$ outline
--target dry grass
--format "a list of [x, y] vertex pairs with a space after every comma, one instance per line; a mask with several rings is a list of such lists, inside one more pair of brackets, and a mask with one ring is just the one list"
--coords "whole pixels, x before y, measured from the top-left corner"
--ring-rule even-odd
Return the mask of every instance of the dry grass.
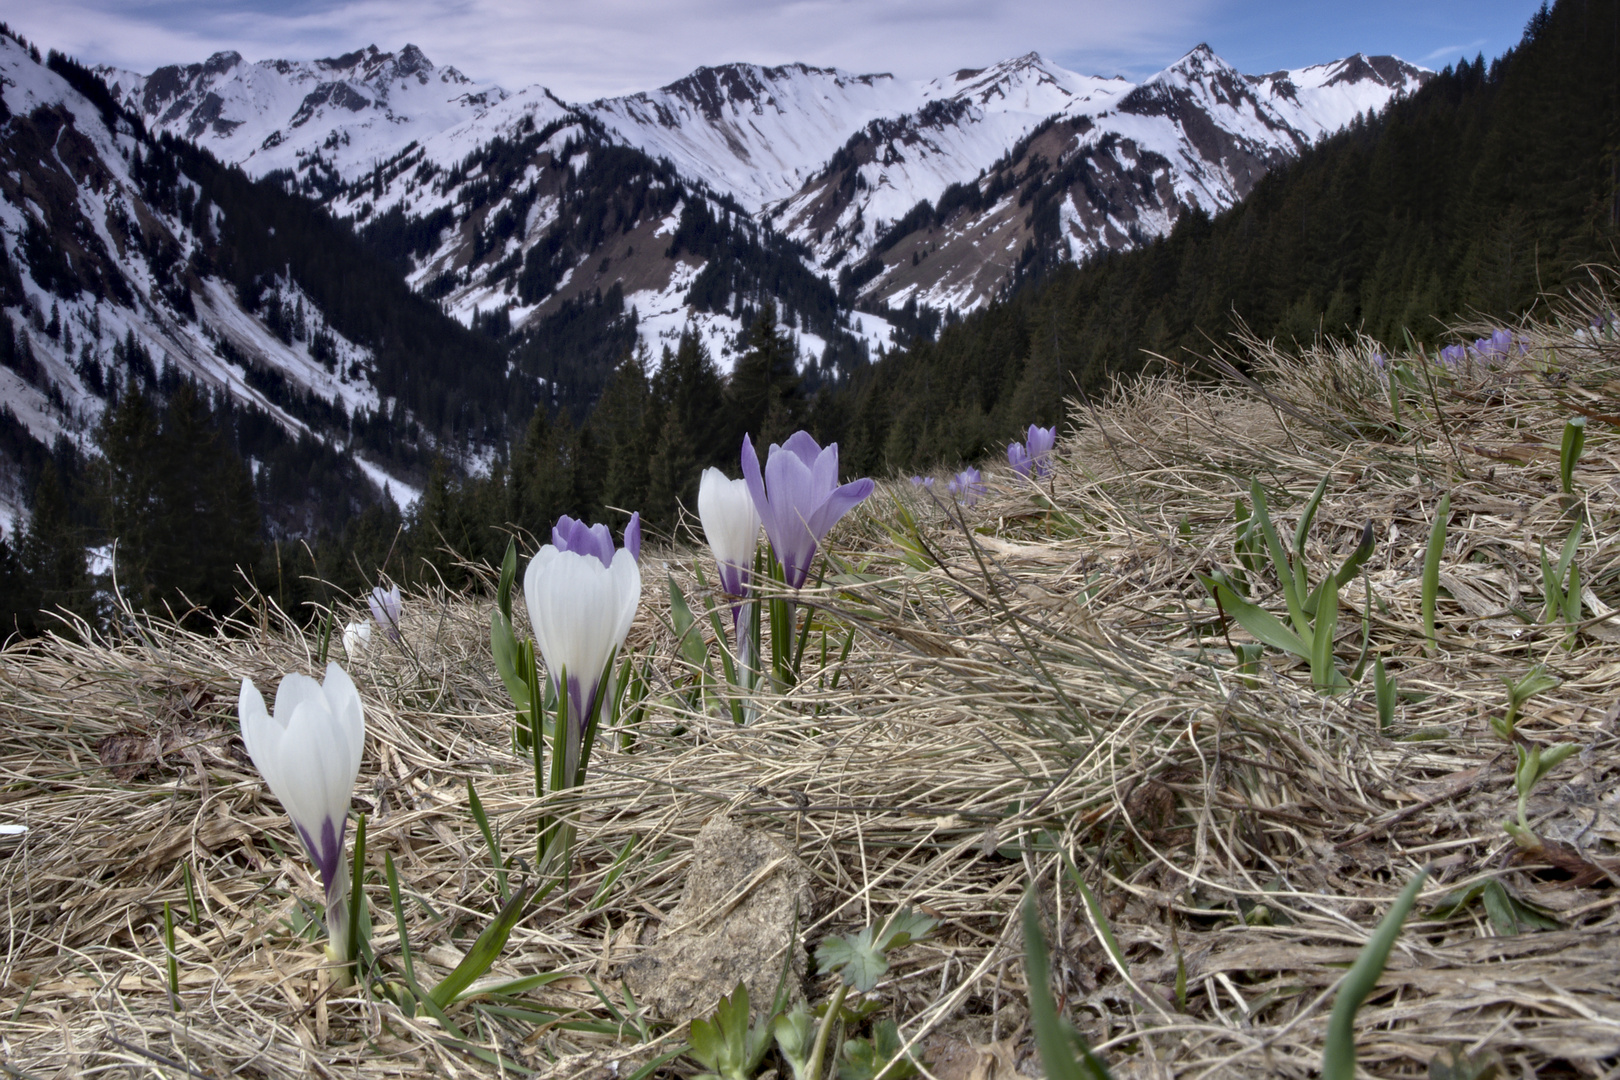
[[[582, 839], [576, 876], [520, 925], [497, 971], [574, 973], [528, 996], [547, 1024], [465, 1005], [452, 1016], [482, 1057], [390, 1004], [331, 991], [302, 914], [318, 892], [279, 806], [244, 762], [233, 721], [237, 680], [313, 670], [313, 642], [262, 605], [228, 635], [207, 637], [142, 622], [112, 640], [51, 639], [0, 653], [0, 821], [28, 824], [27, 841], [0, 860], [6, 903], [0, 1042], [10, 1075], [518, 1075], [648, 1056], [592, 989], [618, 1003], [616, 971], [675, 904], [698, 828], [722, 811], [788, 838], [812, 870], [823, 902], [806, 927], [807, 944], [916, 903], [944, 921], [938, 938], [905, 951], [881, 992], [915, 1040], [950, 1034], [978, 1045], [973, 1061], [1031, 1070], [1015, 907], [1032, 887], [1042, 895], [1061, 998], [1120, 1076], [1307, 1076], [1317, 1068], [1331, 987], [1396, 892], [1425, 863], [1435, 874], [1360, 1022], [1363, 1067], [1376, 1076], [1422, 1076], [1439, 1049], [1489, 1047], [1513, 1076], [1613, 1075], [1620, 1052], [1620, 915], [1614, 877], [1620, 628], [1592, 617], [1568, 651], [1563, 629], [1524, 622], [1541, 611], [1538, 544], [1556, 548], [1581, 516], [1588, 613], [1619, 605], [1620, 345], [1574, 334], [1586, 317], [1577, 301], [1566, 319], [1526, 328], [1531, 355], [1438, 382], [1395, 421], [1363, 347], [1286, 356], [1257, 341], [1232, 343], [1262, 386], [1143, 382], [1088, 411], [1040, 492], [1007, 477], [960, 521], [906, 487], [885, 489], [835, 537], [842, 569], [819, 592], [829, 663], [744, 729], [675, 706], [684, 671], [673, 655], [661, 561], [696, 595], [692, 550], [654, 553], [643, 562], [647, 593], [631, 645], [654, 659], [664, 696], [627, 751], [602, 744], [575, 812]], [[509, 742], [509, 708], [488, 654], [488, 599], [440, 594], [409, 598], [405, 652], [380, 642], [352, 667], [367, 707], [368, 741], [355, 805], [370, 815], [370, 864], [391, 852], [406, 882], [419, 969], [450, 964], [497, 906], [489, 855], [467, 809], [466, 781], [474, 781], [508, 851], [529, 851], [541, 805]], [[1405, 692], [1390, 733], [1379, 733], [1369, 678], [1345, 696], [1315, 694], [1305, 669], [1270, 651], [1259, 686], [1238, 679], [1224, 628], [1194, 574], [1233, 564], [1234, 500], [1258, 476], [1284, 530], [1325, 471], [1332, 477], [1309, 544], [1314, 577], [1345, 557], [1365, 520], [1374, 521], [1372, 641]], [[1565, 854], [1563, 871], [1523, 864], [1500, 825], [1513, 812], [1512, 753], [1487, 727], [1512, 679], [1540, 661], [1564, 681], [1530, 702], [1520, 722], [1529, 740], [1584, 744], [1531, 799], [1531, 822]], [[1564, 928], [1506, 934], [1476, 905], [1443, 920], [1432, 909], [1442, 892], [1494, 877]], [[1422, 649], [1418, 583], [1433, 510], [1442, 491], [1453, 496], [1437, 656]], [[1062, 874], [1058, 852], [1071, 853], [1103, 903], [1128, 963], [1115, 965]], [[1593, 415], [1573, 501], [1558, 493], [1558, 443], [1575, 409]], [[1338, 655], [1347, 669], [1360, 649], [1363, 585], [1345, 588]], [[176, 911], [182, 1010], [170, 1010], [161, 930], [164, 901]], [[628, 871], [598, 898], [607, 865], [632, 834], [640, 839]], [[904, 559], [902, 504], [920, 520], [927, 557]], [[395, 945], [384, 888], [371, 882], [380, 953]], [[848, 662], [835, 660], [847, 626], [859, 628]], [[1178, 954], [1186, 968], [1185, 1004], [1174, 996]]]

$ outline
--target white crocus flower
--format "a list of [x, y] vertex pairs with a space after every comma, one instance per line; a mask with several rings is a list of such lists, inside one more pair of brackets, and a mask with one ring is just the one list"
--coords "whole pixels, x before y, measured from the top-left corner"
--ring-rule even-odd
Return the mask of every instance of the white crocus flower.
[[754, 563], [761, 518], [746, 481], [728, 479], [720, 469], [710, 467], [702, 473], [697, 501], [698, 511], [706, 539], [716, 559], [722, 589], [729, 597], [747, 596], [750, 574]]
[[347, 623], [342, 635], [342, 643], [346, 653], [353, 659], [369, 646], [371, 634], [371, 623], [358, 621]]
[[243, 679], [238, 703], [242, 737], [253, 762], [290, 817], [321, 876], [326, 896], [328, 930], [333, 952], [340, 958], [346, 956], [348, 872], [343, 850], [348, 810], [363, 751], [364, 725], [362, 706], [355, 684], [337, 663], [328, 663], [324, 685], [303, 674], [287, 674], [277, 688], [274, 713], [267, 712], [262, 695], [249, 678]]
[[[599, 714], [611, 705], [611, 666], [631, 627], [640, 598], [641, 578], [637, 560], [627, 548], [615, 551], [607, 564], [596, 554], [562, 550], [549, 543], [539, 550], [525, 571], [524, 591], [535, 639], [554, 687], [568, 695], [568, 716], [565, 764], [568, 787], [578, 782], [581, 748], [591, 745]], [[566, 671], [567, 688], [557, 687], [559, 675]]]

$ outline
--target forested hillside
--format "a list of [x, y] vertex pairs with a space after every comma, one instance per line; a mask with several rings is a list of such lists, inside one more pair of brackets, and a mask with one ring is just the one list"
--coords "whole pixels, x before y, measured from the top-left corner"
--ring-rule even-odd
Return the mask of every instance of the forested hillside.
[[1477, 315], [1512, 321], [1584, 275], [1587, 262], [1613, 260], [1620, 231], [1620, 4], [1613, 0], [1565, 0], [1533, 17], [1519, 46], [1487, 65], [1483, 58], [1448, 69], [1378, 117], [1364, 119], [1264, 177], [1243, 203], [1215, 219], [1189, 213], [1167, 237], [1134, 251], [1049, 270], [1044, 280], [875, 365], [868, 377], [821, 412], [824, 437], [839, 439], [857, 470], [879, 473], [972, 459], [1000, 446], [1021, 424], [1064, 421], [1064, 395], [1099, 393], [1112, 378], [1151, 368], [1156, 354], [1192, 368], [1239, 324], [1284, 343], [1360, 333], [1395, 344], [1409, 331], [1424, 344], [1442, 339], [1448, 322]]

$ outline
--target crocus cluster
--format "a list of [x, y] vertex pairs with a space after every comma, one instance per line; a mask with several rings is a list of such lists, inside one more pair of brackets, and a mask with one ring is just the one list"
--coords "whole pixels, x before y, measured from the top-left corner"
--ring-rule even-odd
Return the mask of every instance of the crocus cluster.
[[915, 475], [910, 478], [911, 485], [927, 490], [931, 490], [935, 483], [935, 477], [924, 477], [920, 475]]
[[352, 680], [337, 663], [328, 663], [323, 684], [303, 674], [287, 674], [278, 685], [273, 713], [267, 710], [263, 697], [249, 677], [242, 680], [238, 705], [242, 737], [252, 761], [290, 817], [310, 857], [321, 874], [325, 895], [329, 936], [337, 959], [346, 959], [349, 942], [347, 920], [348, 871], [343, 852], [348, 808], [361, 760], [365, 730], [360, 696]]
[[1460, 367], [1467, 358], [1467, 350], [1462, 344], [1455, 344], [1440, 349], [1439, 358], [1442, 364], [1453, 368]]
[[1043, 428], [1032, 424], [1028, 429], [1025, 442], [1010, 442], [1007, 452], [1008, 459], [1014, 471], [1025, 477], [1044, 478], [1052, 472], [1051, 458], [1055, 446], [1056, 426]]
[[1477, 339], [1473, 344], [1473, 352], [1488, 363], [1512, 355], [1517, 344], [1517, 350], [1521, 355], [1528, 352], [1528, 343], [1521, 340], [1516, 343], [1514, 336], [1508, 329], [1504, 328], [1495, 331], [1490, 337]]
[[396, 585], [386, 591], [380, 586], [373, 589], [368, 599], [368, 603], [372, 617], [390, 639], [396, 642], [401, 641], [400, 624], [402, 609], [402, 600], [399, 587]]
[[567, 700], [566, 776], [577, 783], [582, 751], [593, 741], [599, 717], [611, 706], [612, 664], [630, 629], [640, 597], [641, 579], [638, 562], [641, 534], [639, 515], [635, 515], [626, 529], [624, 546], [616, 550], [606, 525], [588, 526], [568, 516], [561, 518], [552, 531], [552, 542], [541, 547], [529, 564], [524, 575], [524, 592], [534, 636], [554, 689]]
[[784, 581], [790, 588], [799, 589], [804, 585], [820, 542], [843, 515], [870, 495], [875, 485], [869, 477], [838, 485], [838, 451], [836, 442], [823, 449], [808, 432], [798, 431], [783, 444], [771, 444], [762, 474], [750, 437], [744, 436], [741, 453], [742, 472], [773, 552], [782, 569]]
[[948, 491], [966, 507], [972, 507], [985, 492], [981, 471], [970, 466], [957, 473], [948, 483]]

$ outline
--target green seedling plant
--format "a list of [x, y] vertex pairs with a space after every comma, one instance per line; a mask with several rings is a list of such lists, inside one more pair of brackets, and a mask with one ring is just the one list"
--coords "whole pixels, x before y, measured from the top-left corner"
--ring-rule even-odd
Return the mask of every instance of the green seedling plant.
[[[1255, 533], [1263, 542], [1280, 585], [1289, 616], [1289, 625], [1243, 596], [1238, 585], [1222, 571], [1198, 577], [1223, 611], [1262, 643], [1304, 659], [1310, 664], [1313, 685], [1326, 693], [1345, 690], [1351, 683], [1335, 666], [1333, 648], [1339, 609], [1339, 591], [1359, 572], [1374, 550], [1375, 535], [1371, 521], [1366, 524], [1357, 546], [1338, 571], [1327, 575], [1315, 588], [1310, 587], [1305, 548], [1309, 530], [1326, 489], [1326, 475], [1302, 511], [1295, 533], [1292, 558], [1285, 550], [1270, 519], [1264, 492], [1258, 481], [1251, 482], [1252, 515], [1241, 523], [1238, 555], [1241, 565], [1250, 566]], [[1359, 680], [1366, 655], [1366, 632], [1361, 659], [1351, 677]]]
[[1516, 754], [1515, 785], [1518, 793], [1517, 808], [1517, 821], [1504, 822], [1504, 828], [1522, 850], [1533, 851], [1542, 848], [1542, 844], [1527, 821], [1527, 800], [1539, 781], [1559, 764], [1580, 749], [1576, 744], [1562, 744], [1549, 747], [1529, 746], [1517, 741], [1514, 745]]
[[531, 699], [533, 688], [542, 684], [537, 675], [535, 641], [527, 636], [521, 641], [516, 639], [512, 611], [512, 591], [517, 572], [518, 560], [515, 540], [510, 540], [503, 559], [497, 590], [497, 605], [491, 616], [491, 647], [497, 670], [516, 711], [513, 746], [516, 752], [528, 752], [532, 746], [533, 729], [530, 725], [533, 712], [548, 717], [555, 711], [549, 683], [544, 684], [539, 710], [534, 709]]
[[[910, 909], [901, 909], [880, 925], [868, 926], [857, 934], [826, 938], [817, 948], [815, 956], [819, 970], [839, 975], [839, 981], [811, 1038], [809, 1034], [812, 1019], [802, 1008], [779, 1018], [773, 1025], [778, 1047], [797, 1080], [820, 1080], [827, 1048], [834, 1026], [849, 1018], [860, 1019], [880, 1006], [869, 998], [858, 1012], [845, 1008], [847, 993], [869, 994], [889, 968], [888, 954], [927, 937], [935, 927], [935, 920]], [[893, 1024], [886, 1033], [880, 1024], [874, 1030], [874, 1039], [852, 1039], [843, 1043], [839, 1076], [845, 1080], [871, 1080], [881, 1072], [885, 1078], [911, 1076], [916, 1070], [910, 1061], [896, 1061], [901, 1044]]]
[[1379, 728], [1381, 732], [1388, 732], [1393, 722], [1397, 697], [1396, 681], [1388, 673], [1382, 658], [1378, 658], [1374, 664], [1374, 689]]
[[1573, 495], [1574, 470], [1584, 449], [1587, 420], [1585, 416], [1578, 416], [1567, 421], [1563, 433], [1560, 457], [1560, 480], [1562, 492], [1567, 495]]
[[1556, 564], [1549, 560], [1545, 546], [1541, 546], [1540, 557], [1544, 603], [1542, 616], [1545, 623], [1563, 622], [1571, 628], [1565, 643], [1566, 647], [1573, 650], [1576, 638], [1576, 626], [1581, 621], [1582, 583], [1578, 565], [1574, 561], [1583, 535], [1584, 522], [1577, 522], [1564, 544]]
[[1546, 930], [1562, 929], [1562, 925], [1547, 912], [1523, 900], [1495, 878], [1460, 887], [1440, 898], [1431, 909], [1431, 913], [1438, 919], [1449, 919], [1461, 913], [1477, 900], [1481, 903], [1493, 928], [1499, 936], [1517, 936], [1523, 928]]
[[693, 1019], [689, 1033], [690, 1055], [708, 1070], [697, 1075], [696, 1080], [752, 1080], [773, 1041], [773, 1024], [779, 1014], [781, 993], [776, 1008], [763, 1015], [757, 1023], [750, 1024], [750, 1002], [746, 985], [739, 981], [733, 993], [721, 999], [714, 1015], [708, 1019]]
[[1049, 986], [1050, 974], [1049, 955], [1032, 895], [1022, 906], [1022, 918], [1030, 1017], [1045, 1073], [1049, 1080], [1112, 1080], [1108, 1068], [1093, 1052], [1083, 1037], [1060, 1017]]
[[1538, 664], [1517, 681], [1503, 679], [1507, 689], [1507, 707], [1503, 716], [1490, 718], [1489, 722], [1494, 732], [1509, 743], [1517, 743], [1516, 723], [1522, 706], [1534, 695], [1558, 686], [1561, 680], [1547, 672], [1545, 666]]
[[1360, 953], [1340, 984], [1330, 1016], [1323, 1053], [1322, 1080], [1356, 1080], [1356, 1053], [1354, 1024], [1357, 1011], [1376, 985], [1406, 918], [1416, 899], [1429, 870], [1420, 870], [1403, 890]]

